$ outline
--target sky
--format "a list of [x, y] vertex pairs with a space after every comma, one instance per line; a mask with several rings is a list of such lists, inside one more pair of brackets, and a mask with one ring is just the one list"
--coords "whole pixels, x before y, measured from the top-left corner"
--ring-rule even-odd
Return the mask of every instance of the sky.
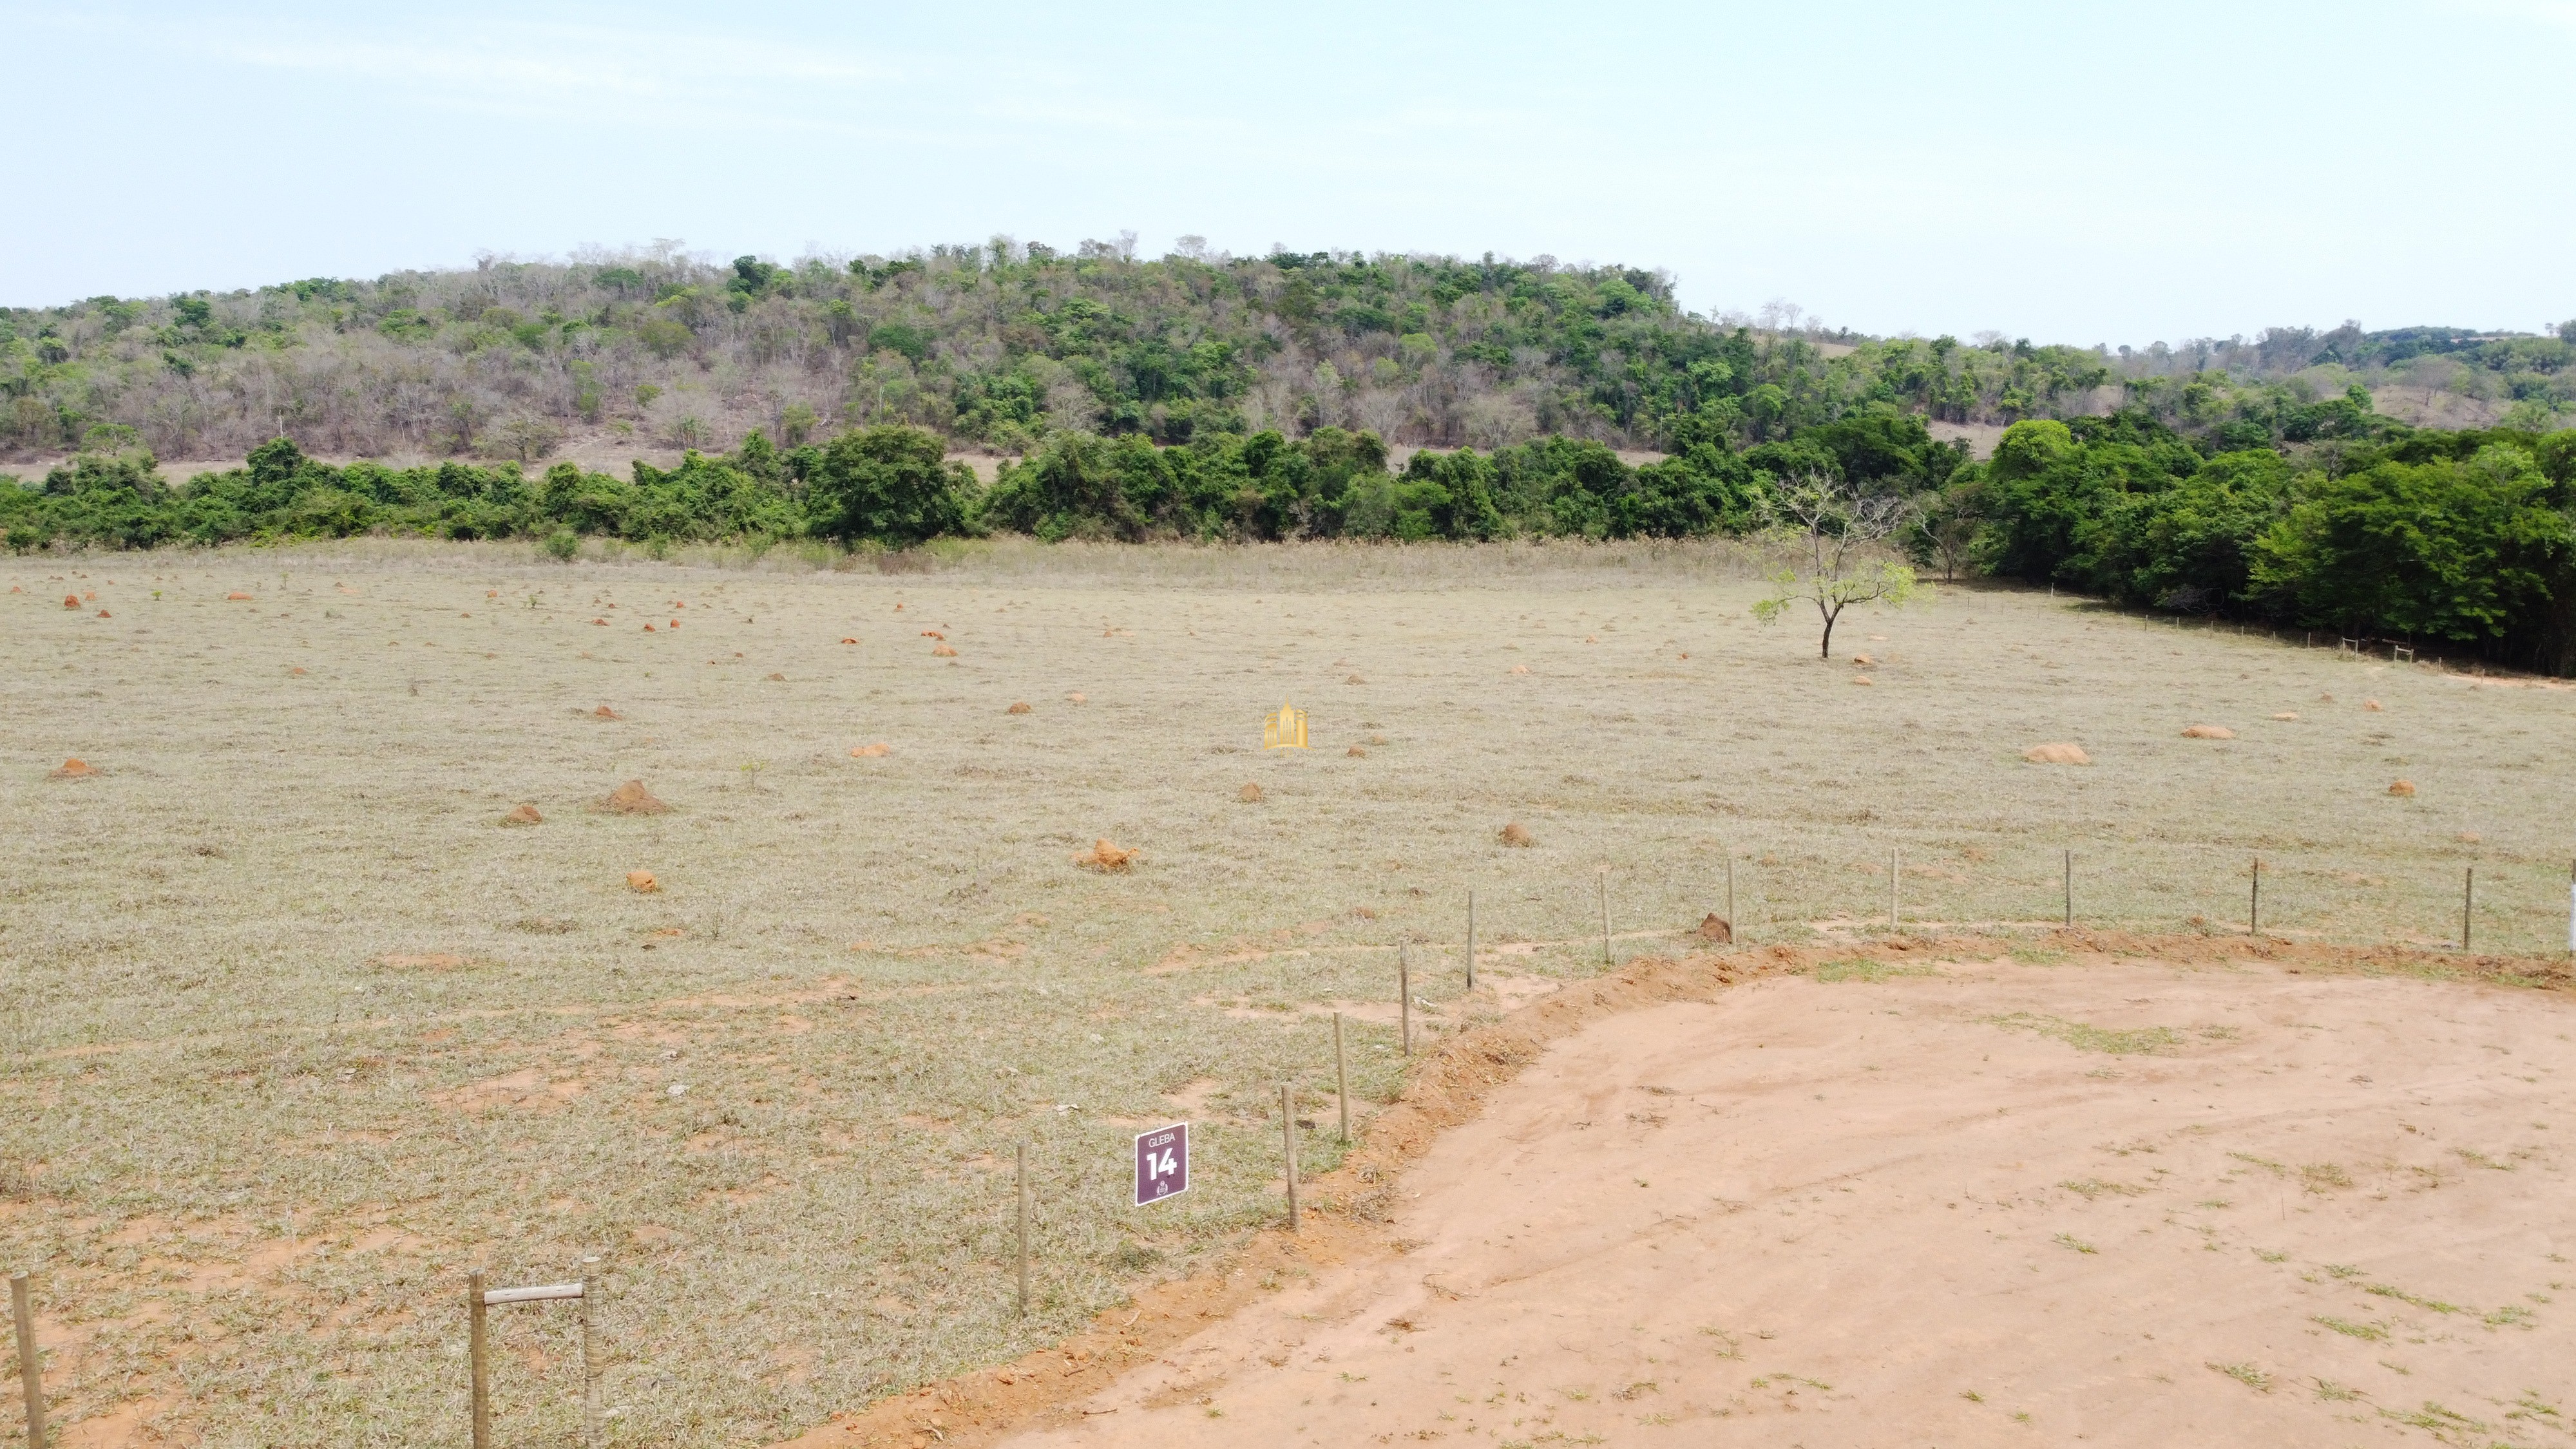
[[2576, 0], [2348, 0], [2344, 3], [1572, 4], [1039, 5], [669, 4], [29, 4], [0, 0], [0, 49], [18, 130], [0, 239], [0, 306], [470, 265], [479, 252], [534, 259], [673, 239], [712, 257], [879, 253], [1007, 235], [1062, 247], [1132, 229], [1152, 256], [1189, 234], [1237, 255], [1289, 248], [1554, 258], [1668, 269], [1687, 308], [1712, 314], [1784, 303], [1857, 331], [2136, 346], [2292, 324], [2540, 329], [2576, 316]]

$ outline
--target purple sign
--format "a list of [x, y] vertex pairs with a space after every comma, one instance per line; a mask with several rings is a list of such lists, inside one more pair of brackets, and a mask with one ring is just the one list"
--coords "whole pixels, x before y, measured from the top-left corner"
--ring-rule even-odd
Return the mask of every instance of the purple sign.
[[1189, 1125], [1184, 1123], [1138, 1135], [1135, 1139], [1135, 1205], [1140, 1207], [1186, 1191], [1189, 1185]]

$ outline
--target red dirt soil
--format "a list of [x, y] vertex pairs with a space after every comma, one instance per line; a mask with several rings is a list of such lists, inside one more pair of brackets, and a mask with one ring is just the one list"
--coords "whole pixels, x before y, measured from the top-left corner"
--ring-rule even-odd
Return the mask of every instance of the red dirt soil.
[[793, 1441], [798, 1445], [1350, 1444], [1439, 1437], [1744, 1445], [1992, 1442], [2035, 1430], [2046, 1443], [2329, 1443], [2442, 1406], [2498, 1435], [2540, 1413], [2517, 1396], [2558, 1394], [2576, 1325], [2552, 1300], [2576, 1287], [2576, 1222], [2552, 1128], [2575, 1120], [2576, 1088], [2549, 1070], [2576, 1024], [2567, 962], [2074, 932], [2047, 941], [2070, 965], [2014, 966], [1992, 940], [1642, 960], [1452, 1039], [1371, 1124], [1343, 1170], [1310, 1184], [1303, 1231], [1258, 1233], [1220, 1275], [1154, 1286], [1061, 1347], [886, 1401]]

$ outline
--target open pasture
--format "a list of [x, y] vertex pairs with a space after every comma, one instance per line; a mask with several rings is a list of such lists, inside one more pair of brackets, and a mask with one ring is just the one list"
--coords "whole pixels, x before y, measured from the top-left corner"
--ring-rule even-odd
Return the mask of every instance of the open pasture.
[[[897, 1388], [1045, 1343], [1150, 1276], [1185, 1271], [1276, 1204], [1275, 1081], [1295, 1077], [1309, 1119], [1330, 1123], [1329, 1012], [1350, 1013], [1353, 1089], [1364, 1107], [1395, 1087], [1395, 950], [1408, 943], [1432, 1031], [1598, 969], [1604, 871], [1615, 952], [1668, 951], [1721, 900], [1731, 857], [1742, 939], [1800, 944], [1879, 928], [1895, 848], [1907, 923], [2035, 930], [2056, 921], [2067, 849], [2081, 924], [2242, 931], [2249, 859], [2264, 858], [2263, 927], [2284, 936], [2442, 944], [2459, 930], [2463, 868], [2477, 867], [2476, 944], [2533, 953], [2565, 943], [2569, 692], [2180, 629], [2033, 593], [1945, 587], [1909, 610], [1848, 616], [1825, 663], [1808, 622], [1756, 626], [1750, 561], [1727, 546], [1249, 550], [975, 547], [922, 574], [596, 558], [560, 566], [519, 548], [367, 546], [11, 560], [0, 591], [0, 843], [7, 865], [0, 962], [0, 1259], [43, 1266], [48, 1373], [67, 1443], [461, 1444], [463, 1272], [553, 1282], [600, 1255], [614, 1443], [760, 1442]], [[568, 1443], [576, 1419], [570, 1315], [503, 1314], [498, 1409], [511, 1443]], [[1127, 1137], [1184, 1116], [1202, 1125], [1193, 1192], [1143, 1214], [1125, 1207]], [[1040, 1208], [1033, 1312], [1012, 1311], [1010, 1145], [1027, 1137]], [[1310, 710], [1311, 750], [1262, 752], [1260, 718], [1285, 700]], [[1464, 1000], [1458, 947], [1472, 887], [1489, 987]], [[629, 779], [670, 807], [650, 815], [597, 808]], [[1075, 865], [1101, 839], [1142, 853], [1123, 871]], [[2076, 742], [2091, 765], [2031, 764], [2025, 748]]]

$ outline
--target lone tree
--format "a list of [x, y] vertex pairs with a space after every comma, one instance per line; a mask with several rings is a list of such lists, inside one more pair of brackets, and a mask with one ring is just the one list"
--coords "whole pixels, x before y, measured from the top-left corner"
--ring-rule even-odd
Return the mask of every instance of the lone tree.
[[1915, 570], [1886, 556], [1885, 542], [1911, 520], [1913, 509], [1905, 500], [1889, 496], [1866, 497], [1832, 480], [1810, 476], [1782, 486], [1767, 506], [1772, 522], [1771, 533], [1790, 560], [1768, 577], [1775, 592], [1753, 605], [1756, 616], [1764, 623], [1775, 622], [1793, 603], [1813, 602], [1821, 618], [1820, 658], [1830, 659], [1831, 636], [1840, 613], [1850, 605], [1875, 601], [1899, 607], [1912, 596], [1917, 584]]

